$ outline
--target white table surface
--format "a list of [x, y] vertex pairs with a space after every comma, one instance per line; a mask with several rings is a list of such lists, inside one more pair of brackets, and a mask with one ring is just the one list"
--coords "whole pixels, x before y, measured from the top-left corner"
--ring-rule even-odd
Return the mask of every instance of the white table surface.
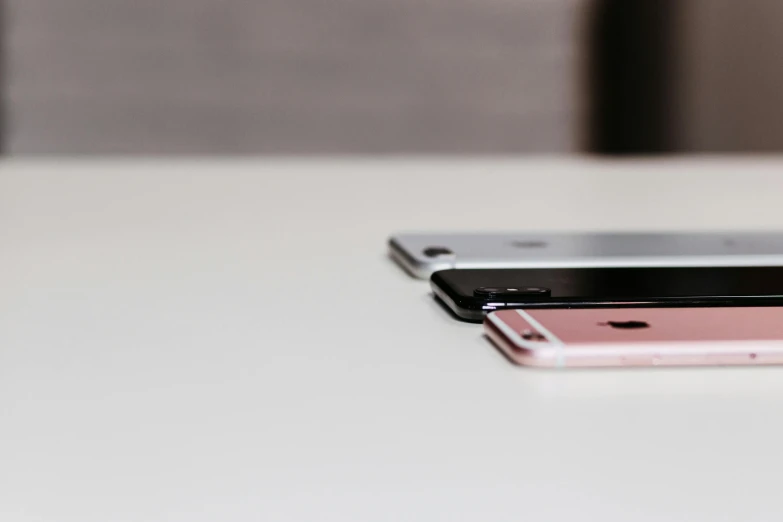
[[483, 337], [479, 326], [455, 321], [433, 302], [426, 282], [410, 279], [384, 255], [387, 235], [400, 230], [696, 229], [783, 228], [783, 160], [704, 160], [603, 163], [593, 160], [311, 161], [26, 162], [0, 165], [0, 520], [5, 522], [210, 521], [488, 521], [552, 520], [649, 521], [781, 520], [780, 479], [783, 472], [783, 368], [544, 371], [512, 367]]

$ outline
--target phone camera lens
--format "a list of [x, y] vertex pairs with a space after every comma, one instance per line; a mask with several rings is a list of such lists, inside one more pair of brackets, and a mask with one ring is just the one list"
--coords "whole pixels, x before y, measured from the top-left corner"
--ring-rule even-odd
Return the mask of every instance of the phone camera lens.
[[536, 331], [528, 329], [521, 332], [521, 336], [524, 340], [531, 341], [544, 341], [547, 339], [543, 335]]
[[481, 287], [474, 289], [474, 295], [478, 297], [533, 297], [538, 296], [542, 297], [549, 296], [551, 292], [550, 289], [541, 287], [532, 287], [518, 286], [510, 287]]
[[499, 289], [490, 287], [481, 287], [476, 289], [475, 288], [474, 293], [479, 294], [491, 294], [496, 293], [500, 290]]
[[479, 296], [489, 296], [502, 294], [505, 290], [503, 288], [487, 287], [482, 287], [474, 289], [474, 295]]
[[431, 246], [423, 250], [424, 255], [428, 257], [432, 257], [449, 256], [455, 254], [451, 250], [445, 247], [437, 246]]

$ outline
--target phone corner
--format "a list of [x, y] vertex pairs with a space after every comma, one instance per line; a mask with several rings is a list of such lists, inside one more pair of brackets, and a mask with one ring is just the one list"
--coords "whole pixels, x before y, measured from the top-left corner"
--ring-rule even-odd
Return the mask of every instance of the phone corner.
[[425, 280], [429, 278], [433, 272], [432, 268], [428, 263], [409, 254], [396, 240], [394, 235], [387, 240], [388, 252], [389, 257], [397, 263], [406, 273], [415, 278]]
[[557, 355], [551, 346], [542, 345], [538, 346], [530, 346], [517, 342], [504, 332], [504, 328], [499, 323], [506, 324], [496, 314], [490, 313], [484, 318], [483, 327], [486, 338], [502, 353], [507, 360], [518, 366], [542, 368], [560, 368]]

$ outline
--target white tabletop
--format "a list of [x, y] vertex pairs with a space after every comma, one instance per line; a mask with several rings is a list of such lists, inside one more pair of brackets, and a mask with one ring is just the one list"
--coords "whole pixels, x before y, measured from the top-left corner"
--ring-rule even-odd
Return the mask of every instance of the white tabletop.
[[781, 520], [779, 480], [783, 467], [783, 368], [544, 371], [512, 367], [482, 336], [480, 326], [454, 321], [431, 298], [427, 283], [409, 278], [384, 255], [387, 235], [400, 230], [698, 229], [783, 228], [783, 161], [700, 160], [607, 163], [551, 160], [311, 161], [70, 162], [6, 163], [0, 168], [0, 520], [9, 522], [206, 521], [487, 521], [553, 520], [648, 521]]

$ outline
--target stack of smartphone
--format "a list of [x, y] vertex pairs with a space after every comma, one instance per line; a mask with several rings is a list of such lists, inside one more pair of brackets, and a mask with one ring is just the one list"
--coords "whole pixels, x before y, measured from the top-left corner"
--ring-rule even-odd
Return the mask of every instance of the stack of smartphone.
[[458, 320], [483, 322], [486, 334], [512, 362], [529, 366], [562, 367], [725, 365], [783, 364], [783, 233], [727, 233], [439, 234], [398, 234], [389, 239], [390, 255], [413, 277], [429, 278], [434, 297]]

